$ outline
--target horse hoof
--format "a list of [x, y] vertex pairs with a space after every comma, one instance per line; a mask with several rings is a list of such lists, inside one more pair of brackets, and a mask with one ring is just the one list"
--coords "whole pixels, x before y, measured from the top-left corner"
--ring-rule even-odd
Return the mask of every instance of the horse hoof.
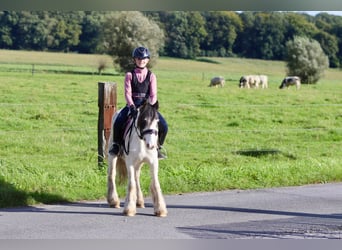
[[112, 200], [108, 200], [109, 207], [112, 208], [120, 208], [120, 201], [115, 201], [114, 199]]
[[126, 216], [131, 217], [135, 216], [136, 212], [132, 211], [125, 211], [127, 210], [123, 211], [123, 214]]
[[139, 208], [145, 208], [144, 203], [138, 203], [135, 205]]
[[120, 208], [120, 204], [110, 204], [110, 206], [109, 204], [110, 208]]
[[167, 217], [167, 212], [165, 211], [158, 211], [160, 212], [155, 212], [155, 215], [158, 217]]

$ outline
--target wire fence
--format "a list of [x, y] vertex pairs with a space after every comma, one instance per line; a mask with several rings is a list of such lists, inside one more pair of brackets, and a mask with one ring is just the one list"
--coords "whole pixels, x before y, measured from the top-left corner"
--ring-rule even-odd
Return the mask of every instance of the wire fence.
[[[279, 129], [236, 129], [211, 129], [213, 130], [205, 129], [191, 129], [172, 128], [178, 132], [176, 133], [193, 134], [203, 133], [218, 134], [222, 134], [235, 132], [236, 133], [279, 133]], [[15, 134], [19, 133], [24, 134], [37, 134], [37, 132], [42, 133], [52, 134], [65, 132], [69, 131], [92, 132], [96, 131], [97, 127], [90, 127], [86, 128], [70, 128], [52, 129], [54, 130], [48, 129], [44, 130], [40, 129], [24, 130], [4, 130], [0, 131], [0, 135], [4, 134], [8, 135], [12, 133]], [[316, 127], [318, 128], [282, 128], [281, 131], [284, 132], [290, 132], [313, 131], [319, 131], [334, 130], [338, 131], [342, 130], [342, 127], [335, 127], [323, 128]]]
[[[325, 106], [338, 107], [342, 107], [342, 103], [335, 103], [299, 104], [292, 104], [288, 106], [281, 105], [275, 104], [211, 104], [189, 103], [178, 103], [177, 106], [190, 106], [197, 107], [195, 106], [216, 107], [228, 107], [232, 106], [235, 107], [238, 105], [240, 107], [258, 107], [263, 108], [267, 107], [274, 108], [288, 108], [297, 107], [301, 108], [314, 107]], [[241, 129], [237, 128], [227, 129], [214, 129], [210, 130], [206, 129], [203, 130], [175, 128], [178, 132], [185, 133], [215, 133], [240, 132], [246, 132], [273, 133], [278, 132], [278, 128], [270, 129], [272, 128], [262, 129]], [[45, 129], [15, 130], [0, 130], [0, 134], [17, 133], [35, 133], [38, 131], [41, 133], [55, 133], [69, 131], [94, 131], [98, 128], [94, 126], [95, 127], [72, 128], [74, 127], [64, 127], [56, 129]], [[0, 103], [0, 107], [19, 106], [63, 106], [67, 105], [74, 106], [78, 105], [81, 106], [93, 104], [98, 101], [88, 101], [86, 102], [69, 102], [47, 103]], [[295, 128], [289, 127], [287, 128], [282, 128], [282, 131], [292, 132], [303, 131], [311, 131], [326, 130], [327, 128]], [[334, 128], [328, 128], [333, 130], [341, 130], [341, 127], [336, 127]], [[342, 109], [340, 115], [342, 117]]]
[[[175, 105], [180, 106], [192, 106], [197, 107], [195, 106], [216, 107], [237, 107], [235, 106], [244, 107], [271, 107], [276, 108], [281, 107], [285, 108], [298, 107], [312, 107], [327, 106], [338, 107], [338, 106], [342, 107], [342, 103], [327, 103], [295, 104], [291, 104], [287, 106], [284, 106], [284, 104], [252, 104], [230, 103], [214, 104], [208, 103], [178, 103]], [[77, 105], [81, 105], [97, 103], [97, 101], [91, 100], [92, 101], [80, 102], [65, 102], [49, 103], [43, 102], [45, 103], [0, 103], [0, 106], [49, 106], [70, 105], [74, 106]], [[164, 105], [172, 105], [168, 103], [167, 103], [164, 103]], [[175, 104], [173, 103], [172, 103], [173, 106]]]
[[[96, 137], [97, 133], [97, 124], [95, 121], [93, 125], [81, 128], [75, 127], [48, 128], [44, 129], [38, 128], [36, 129], [0, 130], [0, 138], [4, 136], [11, 137], [20, 134], [21, 138], [29, 138], [40, 133], [43, 137], [49, 134], [60, 134], [70, 132], [79, 132], [80, 134], [89, 133]], [[184, 135], [183, 139], [186, 140], [186, 136], [189, 135], [205, 133], [209, 134], [242, 133], [260, 133], [264, 135], [279, 134], [279, 128], [265, 128], [245, 129], [236, 127], [221, 129], [214, 128], [212, 129], [186, 129], [173, 125], [171, 132], [175, 131]], [[176, 106], [191, 106], [196, 107], [200, 106], [211, 107], [236, 107], [237, 105], [240, 107], [267, 108], [301, 108], [313, 108], [321, 106], [342, 107], [342, 103], [327, 103], [305, 104], [292, 104], [288, 106], [273, 104], [213, 104], [191, 103], [177, 103]], [[55, 159], [59, 159], [67, 157], [72, 157], [77, 158], [82, 157], [89, 161], [97, 160], [97, 153], [96, 149], [93, 153], [89, 153], [85, 156], [81, 156], [79, 152], [67, 151], [60, 153], [55, 153], [52, 155], [34, 154], [36, 155], [22, 153], [19, 158], [23, 161], [28, 161], [34, 157], [36, 161], [43, 163], [47, 161], [51, 161], [51, 156]], [[75, 106], [94, 105], [98, 101], [88, 101], [84, 102], [34, 103], [0, 103], [0, 107], [4, 108], [9, 107], [36, 106]], [[342, 127], [331, 127], [327, 128], [323, 127], [281, 127], [281, 133], [313, 132], [322, 131], [342, 131]], [[6, 162], [13, 162], [18, 159], [18, 155], [14, 155], [6, 158]], [[221, 153], [230, 153], [235, 149], [228, 147], [221, 149]], [[217, 153], [217, 149], [204, 149], [203, 152], [209, 153]], [[183, 150], [182, 153], [186, 155], [191, 155], [195, 152], [187, 152]], [[337, 109], [338, 115], [342, 117], [342, 110]], [[93, 145], [96, 145], [95, 140]], [[340, 144], [342, 142], [335, 142]], [[0, 166], [1, 164], [1, 156], [0, 161]]]

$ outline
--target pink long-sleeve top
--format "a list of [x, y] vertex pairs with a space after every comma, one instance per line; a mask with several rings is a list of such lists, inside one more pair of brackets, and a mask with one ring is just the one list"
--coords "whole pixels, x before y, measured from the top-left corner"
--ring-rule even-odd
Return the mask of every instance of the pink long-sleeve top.
[[[124, 84], [125, 92], [125, 96], [126, 102], [128, 106], [134, 104], [132, 96], [132, 87], [131, 89], [132, 74], [131, 72], [127, 72], [125, 76]], [[156, 76], [155, 74], [151, 72], [150, 79], [150, 92], [149, 101], [152, 105], [156, 103], [157, 99], [157, 81]], [[148, 70], [146, 67], [143, 69], [135, 68], [134, 72], [135, 72], [139, 83], [143, 82], [147, 76]]]

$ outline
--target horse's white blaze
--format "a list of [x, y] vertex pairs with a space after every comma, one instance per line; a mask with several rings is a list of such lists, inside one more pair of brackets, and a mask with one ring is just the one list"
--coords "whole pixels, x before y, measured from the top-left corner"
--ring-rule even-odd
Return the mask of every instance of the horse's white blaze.
[[[143, 164], [145, 163], [150, 166], [151, 182], [150, 187], [154, 208], [155, 215], [162, 217], [167, 216], [167, 211], [165, 201], [162, 194], [158, 177], [158, 171], [159, 165], [157, 148], [158, 142], [158, 121], [156, 118], [147, 128], [143, 128], [142, 131], [145, 129], [157, 132], [147, 133], [143, 133], [143, 139], [140, 138], [137, 129], [137, 119], [135, 122], [135, 126], [132, 131], [131, 136], [126, 137], [125, 143], [128, 154], [126, 152], [121, 156], [114, 156], [108, 155], [108, 169], [107, 200], [110, 206], [119, 207], [120, 201], [116, 190], [115, 179], [117, 170], [119, 174], [123, 174], [126, 169], [127, 171], [128, 182], [124, 210], [124, 214], [128, 216], [134, 216], [136, 213], [136, 207], [144, 207], [144, 200], [142, 191], [140, 185], [140, 171]], [[114, 115], [112, 122], [113, 122], [117, 115]], [[140, 116], [140, 110], [137, 115]], [[111, 139], [113, 131], [111, 131]]]
[[[144, 140], [148, 149], [152, 149], [157, 148], [158, 144], [158, 137], [157, 130], [155, 130], [149, 133], [144, 134], [143, 137]], [[151, 125], [151, 127], [155, 127], [158, 128], [158, 120], [154, 120]]]

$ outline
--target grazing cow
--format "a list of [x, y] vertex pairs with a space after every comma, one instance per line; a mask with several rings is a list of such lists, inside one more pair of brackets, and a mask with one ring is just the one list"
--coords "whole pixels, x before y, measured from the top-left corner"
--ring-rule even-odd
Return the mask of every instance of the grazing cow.
[[299, 89], [300, 89], [301, 81], [299, 77], [297, 76], [287, 76], [289, 77], [285, 77], [282, 82], [279, 88], [282, 89], [290, 87], [288, 86], [296, 85], [296, 88]]
[[223, 87], [225, 83], [225, 79], [221, 76], [216, 77], [212, 78], [210, 83], [209, 87], [215, 87], [213, 86], [217, 87], [218, 86]]
[[260, 85], [261, 87], [262, 88], [268, 88], [268, 77], [265, 75], [247, 75], [241, 77], [239, 83], [239, 87], [242, 88], [259, 88]]
[[261, 88], [268, 88], [268, 77], [265, 75], [259, 75], [260, 82], [259, 85], [261, 85]]
[[242, 88], [250, 88], [249, 81], [249, 76], [242, 76], [239, 81], [239, 87]]

